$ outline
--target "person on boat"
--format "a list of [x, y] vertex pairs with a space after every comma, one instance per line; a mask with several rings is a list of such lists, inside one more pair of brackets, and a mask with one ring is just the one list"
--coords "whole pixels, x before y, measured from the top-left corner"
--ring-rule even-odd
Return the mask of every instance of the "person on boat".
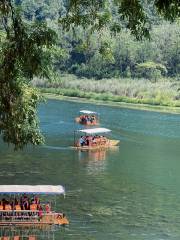
[[5, 208], [3, 208], [7, 211], [11, 211], [12, 209], [12, 207], [9, 201], [6, 201]]
[[30, 205], [29, 207], [29, 201], [27, 197], [24, 197], [22, 209], [23, 207], [23, 210], [29, 210]]
[[5, 236], [1, 239], [4, 240], [10, 240], [10, 237], [9, 236]]
[[92, 141], [92, 145], [96, 145], [97, 143], [96, 138], [97, 137], [93, 136]]
[[7, 211], [9, 212], [5, 214], [8, 216], [11, 215], [12, 207], [9, 201], [6, 201], [4, 209], [6, 211]]
[[82, 115], [79, 117], [80, 119], [81, 124], [84, 120], [84, 116]]
[[86, 124], [86, 116], [84, 114], [81, 118], [81, 122], [82, 124]]
[[29, 235], [28, 240], [36, 240], [37, 239], [36, 236], [32, 236], [34, 235], [30, 236]]
[[85, 140], [83, 136], [81, 136], [79, 140], [79, 142], [80, 146], [84, 146], [85, 144]]
[[33, 211], [37, 211], [37, 206], [38, 206], [35, 201], [32, 201], [30, 205], [30, 210]]
[[88, 142], [89, 140], [88, 146], [92, 146], [92, 136], [88, 136]]
[[85, 124], [87, 124], [89, 120], [89, 118], [87, 114], [85, 117]]
[[3, 210], [4, 209], [3, 204], [2, 200], [1, 202], [0, 200], [0, 210]]
[[37, 205], [37, 210], [39, 210], [41, 206], [42, 206], [40, 200], [39, 203]]
[[91, 116], [87, 116], [87, 124], [91, 124]]
[[38, 211], [39, 221], [40, 221], [43, 215], [43, 210], [42, 206], [40, 206]]
[[[3, 203], [4, 202], [0, 201], [0, 211], [4, 211], [2, 210], [4, 210]], [[3, 215], [2, 212], [0, 214], [1, 217]]]
[[21, 207], [19, 202], [16, 198], [15, 200], [14, 206], [14, 210], [19, 211], [21, 211]]
[[38, 196], [34, 196], [34, 200], [37, 205], [40, 204], [40, 200]]
[[89, 146], [89, 142], [90, 142], [89, 136], [86, 136], [86, 140], [85, 145], [88, 146]]
[[20, 236], [14, 236], [13, 240], [20, 240]]
[[100, 136], [100, 144], [102, 145], [106, 145], [106, 138], [104, 136]]
[[16, 211], [15, 214], [16, 216], [20, 216], [21, 214], [21, 209], [22, 211], [20, 203], [16, 198], [14, 202], [14, 207], [12, 208]]
[[94, 121], [94, 117], [93, 114], [90, 118], [91, 125]]
[[98, 145], [101, 145], [101, 137], [100, 136], [96, 136], [96, 140]]
[[4, 197], [2, 200], [3, 208], [5, 208], [5, 205], [7, 201]]
[[104, 136], [103, 135], [103, 140], [106, 145], [107, 140], [108, 139]]
[[22, 197], [21, 195], [20, 202], [22, 210], [25, 210], [25, 206], [24, 208], [25, 203], [28, 203], [26, 202], [30, 203], [29, 202], [28, 197], [24, 194]]
[[45, 206], [45, 209], [46, 213], [50, 213], [51, 212], [51, 208], [49, 203], [48, 202]]

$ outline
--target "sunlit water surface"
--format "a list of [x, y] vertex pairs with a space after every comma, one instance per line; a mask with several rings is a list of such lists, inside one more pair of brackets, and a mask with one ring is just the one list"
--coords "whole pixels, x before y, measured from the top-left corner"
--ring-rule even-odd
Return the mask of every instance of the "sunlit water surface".
[[[59, 228], [49, 236], [40, 231], [35, 239], [92, 240], [120, 240], [167, 240], [180, 239], [180, 115], [126, 109], [122, 108], [53, 100], [49, 100], [46, 104], [42, 105], [39, 110], [42, 131], [46, 137], [46, 145], [39, 147], [28, 147], [22, 152], [16, 152], [0, 141], [0, 184], [63, 184], [66, 189], [66, 198], [57, 198], [57, 210], [66, 212], [71, 224], [66, 228]], [[73, 122], [80, 108], [100, 112], [101, 126], [112, 129], [111, 138], [122, 140], [119, 148], [100, 152], [82, 152], [74, 150], [70, 147], [73, 143], [73, 130], [81, 127]], [[12, 234], [12, 229], [7, 229], [0, 234]]]

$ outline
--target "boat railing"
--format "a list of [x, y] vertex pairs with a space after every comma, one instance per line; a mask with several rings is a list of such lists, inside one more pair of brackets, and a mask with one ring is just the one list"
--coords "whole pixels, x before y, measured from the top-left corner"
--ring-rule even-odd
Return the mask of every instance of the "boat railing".
[[1, 210], [0, 213], [0, 221], [10, 221], [14, 220], [13, 221], [34, 220], [39, 218], [39, 211], [22, 210]]
[[[34, 211], [28, 210], [0, 210], [0, 222], [9, 221], [31, 221], [38, 220], [40, 219], [39, 212], [38, 210]], [[42, 212], [42, 216], [54, 216], [55, 212], [52, 212], [48, 213], [44, 211]]]

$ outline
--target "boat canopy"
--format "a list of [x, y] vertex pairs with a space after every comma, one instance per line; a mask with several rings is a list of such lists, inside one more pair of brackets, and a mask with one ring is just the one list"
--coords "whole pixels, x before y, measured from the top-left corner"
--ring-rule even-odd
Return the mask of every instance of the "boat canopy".
[[78, 112], [85, 114], [97, 114], [97, 112], [95, 112], [87, 110], [81, 110]]
[[54, 194], [56, 195], [61, 194], [65, 194], [65, 190], [63, 186], [59, 185], [0, 185], [0, 194], [19, 194], [23, 193], [30, 194]]
[[92, 134], [105, 133], [109, 132], [112, 130], [105, 128], [94, 128], [92, 129], [86, 129], [78, 130], [78, 132], [82, 132], [88, 134]]

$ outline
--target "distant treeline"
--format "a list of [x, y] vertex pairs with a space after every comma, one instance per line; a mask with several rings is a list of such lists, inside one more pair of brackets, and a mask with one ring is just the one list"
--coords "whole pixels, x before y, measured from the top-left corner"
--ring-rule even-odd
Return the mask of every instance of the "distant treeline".
[[[64, 31], [58, 21], [59, 17], [66, 13], [66, 1], [48, 0], [39, 1], [25, 0], [16, 0], [16, 4], [22, 7], [24, 13], [24, 17], [29, 21], [36, 20], [40, 21], [47, 20], [48, 25], [52, 27], [57, 32], [58, 38], [57, 45], [52, 49], [54, 65], [56, 72], [67, 73], [73, 74], [80, 77], [93, 78], [99, 79], [116, 77], [137, 78], [141, 78], [150, 79], [154, 81], [162, 77], [172, 77], [178, 79], [180, 72], [180, 22], [176, 22], [171, 24], [158, 18], [153, 8], [149, 5], [145, 6], [146, 12], [150, 16], [152, 28], [150, 40], [137, 41], [134, 36], [131, 35], [129, 31], [122, 27], [121, 32], [113, 36], [109, 28], [105, 28], [100, 33], [95, 32], [90, 34], [88, 29], [85, 30], [80, 27], [73, 29], [66, 33]], [[116, 18], [116, 11], [114, 8], [114, 18]]]

